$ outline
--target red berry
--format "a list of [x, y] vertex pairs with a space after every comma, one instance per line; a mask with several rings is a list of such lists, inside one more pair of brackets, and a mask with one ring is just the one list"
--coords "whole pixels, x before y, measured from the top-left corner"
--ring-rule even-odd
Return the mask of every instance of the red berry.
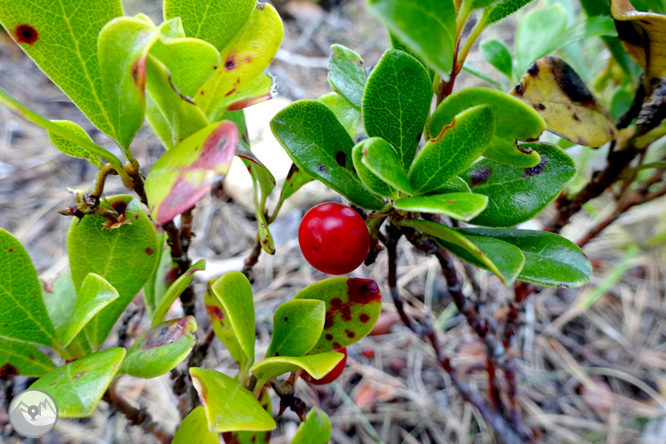
[[316, 206], [306, 213], [300, 225], [298, 237], [301, 250], [307, 261], [315, 268], [328, 274], [339, 275], [351, 272], [363, 263], [369, 251], [370, 245], [369, 234], [363, 218], [350, 207], [336, 203], [324, 203]]
[[328, 373], [320, 379], [315, 379], [307, 373], [303, 372], [302, 378], [308, 382], [314, 385], [323, 385], [331, 383], [339, 377], [343, 371], [345, 367], [347, 358], [347, 354], [346, 347], [345, 347], [335, 350], [337, 352], [345, 354], [344, 355], [343, 359]]

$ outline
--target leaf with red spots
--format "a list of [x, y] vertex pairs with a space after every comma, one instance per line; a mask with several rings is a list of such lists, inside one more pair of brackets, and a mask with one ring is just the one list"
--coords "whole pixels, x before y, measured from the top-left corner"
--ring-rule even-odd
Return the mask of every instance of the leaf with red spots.
[[294, 296], [294, 300], [305, 299], [323, 300], [326, 304], [326, 312], [324, 330], [316, 345], [311, 349], [310, 354], [322, 353], [345, 347], [356, 342], [368, 334], [372, 329], [378, 318], [381, 311], [381, 294], [375, 281], [367, 279], [339, 277], [324, 280], [308, 286]]
[[36, 271], [26, 250], [11, 234], [4, 230], [0, 229], [0, 292], [0, 298], [3, 308], [0, 312], [0, 337], [15, 340], [46, 346], [57, 346], [58, 340], [41, 295], [41, 290]]
[[129, 349], [119, 371], [120, 374], [128, 374], [136, 377], [149, 379], [162, 375], [170, 371], [183, 361], [190, 353], [196, 342], [197, 323], [192, 315], [184, 318], [170, 320], [155, 326], [145, 332]]
[[482, 105], [488, 105], [492, 108], [495, 127], [492, 139], [484, 151], [483, 156], [505, 164], [523, 167], [531, 167], [537, 165], [540, 160], [538, 153], [520, 147], [518, 141], [537, 139], [546, 128], [543, 118], [532, 107], [509, 95], [504, 93], [485, 88], [466, 88], [447, 97], [437, 108], [431, 117], [429, 124], [429, 135], [434, 138], [438, 137], [442, 130], [454, 122], [456, 115], [472, 107]]
[[205, 409], [200, 406], [192, 410], [182, 422], [179, 427], [173, 439], [172, 444], [219, 444], [220, 442], [218, 434], [209, 431], [208, 428]]
[[156, 301], [156, 308], [152, 318], [152, 327], [162, 323], [166, 317], [168, 310], [182, 293], [190, 284], [196, 271], [205, 270], [206, 265], [206, 261], [202, 259], [195, 263], [172, 284], [168, 287], [161, 300]]
[[127, 150], [136, 133], [141, 127], [144, 121], [145, 105], [146, 59], [151, 46], [159, 37], [159, 29], [145, 16], [140, 15], [135, 17], [120, 17], [113, 20], [103, 27], [99, 35], [98, 44], [98, 50], [105, 104], [108, 112], [110, 122], [114, 129], [115, 139], [121, 147]]
[[308, 414], [305, 421], [300, 424], [290, 444], [327, 444], [331, 438], [331, 426], [329, 416], [323, 411], [313, 407]]
[[272, 417], [250, 391], [241, 385], [236, 380], [216, 371], [199, 368], [190, 368], [190, 374], [195, 388], [198, 392], [201, 402], [205, 410], [209, 430], [215, 433], [239, 431], [262, 431], [273, 430], [276, 426], [275, 422]]
[[243, 366], [254, 361], [255, 341], [255, 318], [254, 305], [251, 285], [245, 276], [238, 272], [230, 272], [218, 279], [210, 282], [205, 301], [211, 323], [217, 336], [227, 347], [235, 360]]
[[484, 238], [479, 236], [465, 236], [450, 227], [430, 221], [414, 220], [401, 221], [401, 225], [416, 229], [434, 238], [437, 243], [465, 261], [494, 272], [504, 284], [508, 285], [516, 279], [523, 266], [525, 259], [520, 249], [508, 243], [495, 239]]
[[306, 354], [318, 342], [324, 326], [325, 316], [325, 303], [317, 300], [292, 300], [281, 304], [276, 310], [273, 317], [273, 333], [270, 345], [266, 354], [267, 357], [278, 356], [298, 357]]
[[240, 109], [262, 99], [270, 98], [272, 87], [272, 79], [265, 76], [260, 76], [268, 66], [275, 55], [283, 37], [283, 27], [282, 22], [275, 8], [268, 3], [257, 5], [249, 21], [236, 37], [221, 50], [221, 64], [215, 72], [200, 89], [195, 97], [195, 101], [210, 119], [214, 121], [218, 111]]
[[269, 379], [297, 370], [302, 369], [315, 379], [320, 379], [327, 375], [344, 357], [344, 353], [330, 352], [326, 352], [307, 356], [297, 357], [290, 357], [282, 356], [270, 357], [256, 363], [249, 369], [257, 378], [257, 386], [263, 386]]
[[157, 263], [157, 250], [159, 245], [155, 228], [139, 200], [126, 195], [108, 197], [100, 206], [114, 217], [123, 216], [126, 221], [131, 222], [112, 230], [103, 227], [109, 220], [99, 215], [86, 215], [81, 221], [73, 220], [70, 226], [67, 241], [71, 274], [77, 293], [79, 293], [86, 277], [91, 273], [99, 275], [118, 291], [119, 297], [103, 309], [86, 324], [85, 331], [92, 345], [98, 347], [103, 343], [117, 320], [151, 275]]
[[232, 122], [220, 122], [208, 126], [187, 138], [161, 156], [151, 170], [146, 180], [145, 187], [153, 218], [159, 224], [164, 224], [191, 208], [211, 190], [213, 184], [222, 179], [229, 169], [235, 153], [238, 140], [238, 130]]
[[467, 221], [477, 215], [486, 208], [488, 201], [487, 196], [471, 193], [449, 193], [445, 194], [417, 197], [407, 197], [396, 200], [394, 206], [399, 209], [414, 212], [421, 212], [437, 214], [444, 214], [457, 219]]
[[545, 57], [538, 60], [528, 70], [520, 82], [510, 93], [533, 107], [544, 119], [548, 130], [565, 138], [577, 144], [593, 147], [598, 147], [614, 139], [617, 133], [612, 116], [594, 97], [582, 80], [570, 66], [560, 59], [553, 57]]
[[53, 397], [58, 407], [59, 418], [76, 418], [87, 417], [91, 415], [116, 374], [125, 355], [125, 348], [113, 348], [87, 355], [77, 360], [51, 371], [32, 384], [29, 388], [43, 390]]
[[0, 368], [0, 376], [4, 376], [17, 375], [33, 377], [39, 377], [44, 375], [56, 367], [49, 357], [42, 352], [36, 347], [30, 344], [0, 338]]

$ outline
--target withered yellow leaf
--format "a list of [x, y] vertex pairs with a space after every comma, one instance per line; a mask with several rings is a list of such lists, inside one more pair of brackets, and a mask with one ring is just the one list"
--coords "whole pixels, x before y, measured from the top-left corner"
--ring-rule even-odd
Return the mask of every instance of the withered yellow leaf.
[[529, 104], [544, 118], [548, 130], [578, 144], [593, 147], [598, 147], [614, 139], [617, 132], [612, 118], [608, 111], [597, 101], [581, 79], [570, 66], [560, 59], [553, 57], [543, 57], [535, 62], [518, 84], [510, 93]]

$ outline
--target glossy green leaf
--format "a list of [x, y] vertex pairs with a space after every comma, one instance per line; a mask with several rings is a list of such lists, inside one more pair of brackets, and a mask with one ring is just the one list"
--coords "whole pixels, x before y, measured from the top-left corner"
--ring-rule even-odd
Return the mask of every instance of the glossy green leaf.
[[324, 301], [314, 300], [292, 300], [282, 304], [276, 309], [273, 319], [273, 333], [270, 345], [266, 354], [267, 357], [278, 356], [297, 357], [305, 355], [317, 344], [324, 327], [326, 308]]
[[176, 281], [167, 288], [165, 293], [156, 308], [152, 318], [152, 327], [155, 327], [159, 324], [163, 323], [166, 317], [168, 311], [175, 301], [190, 284], [196, 271], [205, 270], [206, 262], [204, 259], [198, 261], [187, 269], [188, 270], [176, 279]]
[[200, 406], [193, 409], [181, 423], [171, 444], [219, 444], [220, 440], [218, 434], [209, 431], [208, 428], [205, 409]]
[[329, 416], [323, 411], [316, 408], [312, 408], [307, 415], [306, 420], [300, 424], [290, 444], [327, 444], [331, 438], [331, 426]]
[[224, 315], [235, 335], [245, 355], [249, 358], [250, 362], [254, 361], [255, 339], [255, 315], [251, 284], [241, 272], [229, 272], [209, 285], [209, 293], [216, 298], [219, 303], [224, 307]]
[[431, 192], [427, 193], [427, 195], [437, 195], [451, 193], [471, 193], [471, 190], [469, 186], [463, 179], [458, 176], [455, 176], [444, 183], [439, 187]]
[[170, 248], [167, 242], [168, 236], [164, 231], [158, 234], [159, 246], [157, 250], [158, 257], [157, 260], [157, 266], [149, 279], [143, 287], [144, 300], [148, 317], [152, 319], [156, 307], [161, 301], [167, 289], [174, 281], [172, 270], [178, 267], [172, 260], [170, 253]]
[[438, 107], [432, 116], [429, 126], [431, 136], [436, 137], [446, 126], [451, 124], [459, 113], [471, 107], [481, 105], [488, 105], [492, 107], [495, 125], [495, 129], [492, 140], [482, 155], [498, 162], [528, 168], [536, 165], [540, 162], [539, 154], [518, 145], [516, 141], [537, 139], [546, 128], [543, 118], [532, 107], [509, 95], [504, 93], [485, 88], [468, 88], [447, 97]]
[[[80, 158], [84, 158], [97, 167], [101, 167], [102, 164], [98, 156], [81, 146], [67, 140], [55, 134], [49, 133], [49, 138], [56, 148], [63, 153], [70, 156]], [[93, 142], [89, 135], [77, 124], [73, 122], [64, 120], [55, 120], [53, 123], [77, 134], [77, 135]]]
[[531, 230], [470, 228], [456, 230], [466, 236], [480, 236], [498, 239], [518, 247], [522, 252], [525, 258], [525, 263], [518, 277], [519, 280], [531, 282], [541, 285], [557, 287], [578, 287], [586, 283], [589, 279], [592, 269], [590, 262], [580, 248], [566, 238], [553, 233]]
[[[237, 432], [231, 432], [223, 433], [222, 436], [226, 443], [243, 444], [247, 444], [266, 443], [270, 442], [271, 436], [271, 430], [267, 431], [255, 431], [249, 432], [245, 431]], [[261, 391], [259, 398], [259, 401], [264, 409], [272, 416], [272, 405], [270, 395], [268, 390], [265, 386]]]
[[68, 346], [94, 316], [119, 297], [118, 291], [103, 278], [96, 274], [90, 273], [85, 278], [78, 292], [76, 300], [71, 312], [69, 312], [65, 323], [55, 326], [57, 335], [60, 343], [64, 347]]
[[0, 338], [0, 376], [12, 376], [17, 375], [33, 377], [39, 377], [44, 375], [55, 368], [55, 366], [50, 358], [33, 345], [26, 343]]
[[469, 1], [470, 9], [477, 9], [484, 8], [499, 0], [471, 0]]
[[301, 187], [314, 180], [313, 178], [299, 168], [296, 164], [292, 164], [286, 178], [281, 190], [280, 201], [286, 200], [299, 190]]
[[487, 206], [488, 198], [484, 195], [468, 193], [448, 193], [450, 194], [433, 195], [421, 197], [414, 197], [402, 198], [395, 201], [394, 207], [400, 209], [413, 212], [421, 212], [437, 214], [444, 214], [453, 218], [467, 221], [480, 213]]
[[421, 231], [433, 237], [438, 244], [460, 258], [476, 266], [492, 271], [506, 285], [512, 283], [518, 275], [524, 263], [525, 259], [520, 249], [503, 241], [476, 236], [465, 236], [454, 229], [444, 225], [433, 222], [417, 220], [404, 220], [401, 224]]
[[503, 19], [514, 13], [531, 2], [533, 0], [503, 0], [484, 11], [485, 21], [487, 25], [494, 23]]
[[204, 40], [220, 50], [226, 46], [241, 30], [249, 20], [256, 4], [256, 0], [164, 0], [164, 19], [167, 20], [178, 17], [182, 18], [182, 24], [187, 36]]
[[[76, 290], [70, 274], [61, 274], [53, 282], [42, 285], [42, 295], [47, 311], [56, 331], [64, 329], [69, 321], [77, 300]], [[78, 358], [91, 352], [91, 349], [86, 336], [85, 331], [81, 331], [71, 342], [67, 348], [67, 352], [75, 358]]]
[[320, 102], [312, 100], [301, 100], [281, 110], [271, 121], [272, 132], [296, 165], [311, 177], [318, 179], [356, 204], [367, 209], [380, 209], [383, 205], [383, 199], [367, 190], [353, 172], [351, 156], [354, 142], [329, 107]]
[[479, 46], [481, 53], [486, 60], [498, 70], [504, 74], [510, 79], [512, 79], [512, 58], [510, 52], [503, 42], [496, 40], [489, 40], [481, 43]]
[[120, 368], [119, 373], [147, 379], [162, 375], [170, 371], [183, 361], [190, 353], [196, 342], [197, 323], [192, 315], [184, 318], [170, 320], [152, 327], [139, 337], [129, 350]]
[[70, 363], [51, 371], [31, 385], [29, 389], [37, 389], [45, 391], [53, 397], [57, 405], [60, 418], [74, 418], [87, 417], [91, 415], [114, 377], [125, 355], [125, 348], [114, 348], [90, 354]]
[[88, 273], [95, 273], [102, 277], [119, 292], [119, 297], [101, 311], [86, 325], [85, 330], [89, 340], [95, 347], [99, 347], [107, 337], [116, 321], [127, 306], [140, 290], [152, 273], [157, 263], [157, 251], [159, 245], [155, 229], [138, 199], [125, 195], [108, 197], [109, 208], [104, 202], [101, 207], [115, 210], [123, 220], [132, 222], [123, 224], [116, 228], [108, 229], [109, 222], [106, 218], [96, 215], [87, 215], [81, 221], [73, 220], [70, 226], [67, 239], [70, 267], [73, 281], [78, 294]]
[[471, 221], [472, 224], [493, 227], [511, 227], [530, 219], [543, 210], [575, 176], [575, 165], [572, 159], [558, 147], [543, 143], [528, 143], [528, 147], [536, 151], [542, 157], [538, 166], [524, 169], [501, 164], [488, 159], [482, 160], [473, 165], [461, 176], [470, 186], [473, 192], [486, 195], [490, 198], [487, 208], [478, 216]]
[[98, 50], [105, 104], [109, 112], [109, 119], [114, 129], [115, 139], [123, 148], [128, 148], [136, 133], [141, 127], [144, 121], [145, 103], [146, 59], [151, 46], [159, 37], [158, 29], [141, 15], [136, 17], [120, 17], [113, 20], [103, 27], [99, 35], [98, 44]]
[[428, 115], [433, 95], [432, 85], [424, 68], [415, 58], [406, 53], [396, 50], [387, 50], [371, 73], [366, 86], [362, 109], [364, 126], [368, 136], [384, 138], [395, 149], [404, 169], [408, 170], [414, 158]]
[[235, 380], [217, 371], [198, 368], [190, 368], [190, 374], [195, 387], [199, 393], [203, 405], [205, 409], [209, 430], [217, 433], [235, 431], [258, 431], [273, 430], [276, 426], [275, 422], [250, 391], [243, 387]]
[[361, 120], [361, 114], [360, 110], [356, 108], [346, 99], [337, 93], [333, 92], [325, 95], [318, 98], [318, 100], [328, 106], [334, 113], [338, 120], [347, 131], [352, 138], [355, 137], [359, 125]]
[[55, 331], [48, 314], [41, 293], [40, 284], [33, 264], [25, 249], [18, 240], [5, 230], [0, 229], [0, 292], [0, 298], [3, 302], [3, 307], [0, 311], [0, 337], [47, 346], [54, 346], [58, 343]]
[[123, 15], [123, 8], [120, 0], [97, 0], [64, 2], [57, 0], [0, 0], [0, 21], [11, 36], [55, 84], [59, 86], [95, 125], [103, 132], [112, 137], [114, 133], [102, 90], [103, 86], [97, 51], [97, 38], [104, 25], [114, 18]]
[[456, 12], [453, 0], [367, 0], [368, 10], [385, 24], [389, 31], [421, 58], [428, 66], [448, 78], [448, 74], [452, 67], [456, 32]]
[[362, 162], [369, 170], [386, 183], [404, 193], [411, 194], [413, 193], [411, 184], [407, 175], [402, 167], [402, 163], [395, 150], [386, 140], [377, 137], [364, 140], [362, 147]]
[[436, 139], [431, 140], [424, 146], [415, 160], [409, 172], [409, 178], [413, 188], [413, 194], [417, 195], [424, 194], [439, 188], [450, 179], [464, 171], [481, 155], [492, 140], [495, 126], [494, 114], [490, 105], [479, 105], [462, 112], [454, 117], [453, 124], [444, 128]]
[[261, 386], [267, 381], [272, 378], [300, 369], [304, 370], [315, 379], [321, 379], [333, 369], [344, 357], [344, 353], [329, 352], [325, 352], [308, 356], [296, 357], [288, 357], [284, 356], [270, 357], [256, 363], [249, 369], [257, 378], [257, 385]]
[[565, 11], [561, 5], [556, 5], [550, 8], [540, 9], [529, 12], [521, 21], [517, 29], [515, 45], [517, 72], [522, 73], [526, 71], [532, 63], [541, 57], [548, 54], [555, 49], [567, 24], [567, 16]]
[[352, 157], [354, 168], [364, 186], [375, 193], [393, 199], [397, 198], [397, 190], [388, 184], [374, 173], [362, 162], [364, 149], [365, 145], [372, 140], [384, 140], [377, 138], [367, 139], [362, 141], [353, 148]]
[[[241, 99], [234, 94], [247, 87], [246, 84], [256, 78], [266, 69], [277, 52], [283, 36], [283, 25], [278, 13], [272, 5], [266, 3], [255, 8], [249, 21], [236, 37], [221, 50], [221, 65], [199, 90], [195, 97], [195, 101], [212, 121], [216, 120], [216, 115], [219, 111], [239, 109], [245, 106], [238, 104]], [[257, 85], [253, 84], [251, 90], [256, 93]], [[246, 93], [242, 94], [247, 98], [252, 94]], [[266, 79], [261, 84], [265, 86]]]
[[205, 295], [204, 301], [210, 323], [216, 335], [227, 348], [232, 358], [238, 363], [241, 368], [246, 368], [249, 361], [248, 357], [243, 350], [233, 327], [230, 322], [228, 314], [225, 307], [220, 300], [210, 289], [210, 283], [209, 288]]
[[326, 311], [324, 329], [317, 343], [311, 350], [311, 354], [322, 353], [345, 347], [356, 342], [368, 334], [374, 326], [381, 311], [381, 294], [375, 281], [368, 279], [339, 277], [328, 279], [312, 284], [300, 291], [294, 296], [294, 300], [305, 299], [323, 300], [326, 304]]
[[423, 60], [415, 53], [409, 48], [405, 45], [394, 35], [389, 33], [389, 36], [392, 48], [398, 50], [405, 52], [417, 59], [424, 67], [427, 70], [429, 79], [434, 82], [435, 71], [429, 68]]
[[360, 110], [362, 104], [364, 91], [367, 78], [363, 64], [363, 59], [356, 53], [350, 49], [338, 44], [331, 45], [331, 55], [329, 63], [329, 68], [328, 81], [332, 88], [354, 106]]
[[156, 223], [163, 224], [193, 207], [197, 202], [210, 192], [213, 184], [222, 179], [229, 169], [235, 153], [238, 139], [238, 132], [234, 123], [226, 121], [212, 124], [185, 139], [161, 156], [150, 171], [145, 183], [145, 187], [152, 216]]

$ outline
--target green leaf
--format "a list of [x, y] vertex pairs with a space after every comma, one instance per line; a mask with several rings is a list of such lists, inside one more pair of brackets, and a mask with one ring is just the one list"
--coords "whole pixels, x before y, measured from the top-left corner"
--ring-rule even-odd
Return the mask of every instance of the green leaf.
[[476, 236], [465, 236], [454, 229], [434, 222], [417, 220], [405, 220], [400, 224], [416, 229], [434, 237], [438, 244], [460, 258], [476, 266], [492, 271], [506, 285], [512, 283], [518, 275], [524, 263], [525, 259], [520, 249], [503, 241]]
[[572, 159], [558, 147], [543, 143], [527, 143], [528, 147], [536, 151], [542, 157], [538, 166], [524, 169], [501, 164], [488, 159], [482, 160], [473, 165], [461, 176], [470, 186], [474, 193], [484, 194], [489, 197], [489, 204], [481, 214], [471, 221], [472, 224], [493, 227], [510, 227], [529, 220], [544, 209], [575, 176], [575, 165]]
[[218, 434], [209, 431], [208, 428], [205, 409], [200, 406], [193, 409], [180, 424], [171, 444], [219, 444], [220, 440]]
[[530, 106], [504, 93], [485, 88], [467, 88], [461, 91], [451, 95], [441, 103], [433, 114], [429, 126], [431, 135], [435, 136], [454, 121], [456, 115], [469, 108], [480, 105], [488, 105], [492, 107], [495, 125], [495, 129], [491, 142], [482, 155], [498, 162], [528, 168], [536, 165], [540, 162], [539, 154], [518, 145], [516, 141], [537, 139], [546, 128], [543, 118]]
[[282, 304], [276, 309], [273, 319], [273, 333], [270, 345], [266, 353], [266, 357], [278, 356], [297, 357], [305, 355], [317, 344], [324, 327], [326, 308], [324, 301], [312, 300], [292, 300]]
[[60, 324], [56, 327], [56, 331], [60, 344], [65, 347], [69, 345], [72, 341], [82, 330], [89, 321], [98, 313], [119, 297], [118, 291], [103, 278], [95, 273], [90, 273], [85, 278], [78, 292], [75, 304], [67, 315], [66, 323]]
[[484, 16], [487, 17], [485, 21], [486, 25], [489, 25], [505, 18], [517, 11], [531, 2], [533, 0], [505, 0], [484, 11]]
[[125, 348], [114, 348], [90, 354], [70, 363], [51, 371], [31, 385], [29, 389], [37, 389], [45, 391], [53, 397], [57, 405], [60, 418], [76, 418], [87, 417], [91, 415], [114, 377], [125, 355]]
[[209, 293], [217, 299], [224, 309], [224, 315], [230, 326], [233, 330], [240, 345], [245, 355], [249, 358], [250, 362], [254, 361], [255, 341], [255, 315], [251, 284], [241, 272], [229, 272], [209, 285]]
[[[244, 88], [249, 88], [246, 84], [259, 76], [268, 66], [275, 55], [282, 40], [284, 31], [281, 19], [274, 7], [267, 3], [254, 9], [249, 21], [234, 39], [221, 49], [221, 65], [199, 90], [195, 97], [195, 102], [212, 121], [216, 121], [216, 115], [219, 111], [240, 109], [246, 105], [238, 104], [242, 97], [248, 97], [253, 95], [247, 92], [238, 97], [234, 94]], [[255, 93], [259, 85], [255, 84], [249, 89]], [[266, 77], [261, 84], [265, 89], [266, 83]]]
[[108, 197], [109, 208], [104, 202], [101, 206], [110, 211], [114, 210], [129, 222], [114, 229], [106, 229], [108, 219], [97, 215], [87, 215], [79, 221], [74, 219], [70, 226], [67, 239], [70, 267], [73, 281], [79, 295], [85, 278], [90, 273], [98, 274], [118, 291], [119, 297], [100, 312], [86, 325], [85, 330], [92, 345], [99, 347], [105, 340], [120, 315], [140, 290], [152, 273], [157, 263], [157, 251], [159, 245], [155, 229], [138, 199], [125, 195]]
[[149, 379], [162, 375], [172, 370], [189, 355], [196, 342], [197, 323], [193, 316], [170, 320], [152, 327], [143, 334], [129, 349], [119, 371], [120, 374], [128, 374], [136, 377]]
[[367, 78], [363, 64], [363, 59], [355, 52], [341, 45], [335, 44], [331, 46], [331, 54], [329, 64], [329, 68], [328, 81], [332, 88], [354, 106], [359, 109], [361, 109], [364, 91]]
[[262, 431], [275, 429], [276, 425], [273, 419], [266, 411], [252, 393], [242, 386], [235, 380], [217, 371], [198, 368], [190, 368], [190, 374], [195, 387], [199, 393], [203, 405], [205, 409], [209, 430], [215, 433], [237, 431]]
[[299, 168], [296, 164], [292, 164], [286, 178], [281, 190], [280, 200], [281, 202], [287, 199], [297, 192], [301, 187], [314, 180], [313, 178]]
[[448, 194], [434, 195], [420, 197], [414, 197], [402, 198], [395, 201], [394, 207], [400, 209], [413, 212], [421, 212], [447, 215], [453, 218], [467, 221], [480, 213], [487, 206], [488, 198], [480, 194], [464, 193], [452, 193]]
[[353, 148], [352, 157], [354, 167], [361, 181], [365, 187], [377, 194], [394, 199], [397, 197], [397, 190], [388, 184], [374, 173], [362, 162], [364, 149], [369, 140], [382, 140], [384, 139], [374, 138], [372, 139], [367, 139], [362, 141]]
[[383, 207], [383, 199], [367, 190], [353, 172], [351, 156], [354, 142], [329, 107], [320, 102], [312, 100], [301, 100], [281, 110], [271, 121], [272, 132], [299, 169], [319, 180], [344, 196], [352, 202], [364, 208], [377, 210]]
[[182, 24], [187, 36], [204, 40], [220, 50], [226, 46], [241, 30], [246, 24], [255, 8], [256, 0], [164, 0], [164, 19], [167, 20], [178, 17], [182, 18]]
[[[247, 432], [231, 432], [223, 433], [222, 436], [226, 443], [245, 444], [268, 443], [271, 437], [271, 430], [267, 431]], [[259, 401], [268, 414], [272, 416], [272, 405], [269, 393], [265, 386], [261, 391], [259, 398]]]
[[484, 8], [488, 6], [497, 1], [498, 0], [472, 0], [469, 2], [471, 6], [469, 6], [471, 10], [477, 9]]
[[517, 73], [524, 73], [534, 61], [556, 49], [561, 36], [565, 29], [567, 24], [567, 15], [561, 5], [556, 5], [550, 8], [540, 9], [529, 12], [520, 23], [516, 32], [515, 49], [516, 55]]
[[97, 50], [97, 37], [105, 24], [114, 18], [124, 15], [121, 0], [99, 0], [62, 2], [57, 0], [0, 0], [0, 21], [11, 36], [53, 82], [60, 87], [81, 110], [101, 131], [110, 136], [114, 137], [114, 130], [110, 120], [102, 89], [103, 85]]
[[431, 68], [447, 79], [452, 67], [455, 41], [456, 37], [456, 12], [453, 0], [367, 0], [368, 11], [385, 24], [389, 31], [416, 54]]
[[[63, 153], [72, 157], [83, 158], [87, 160], [94, 165], [98, 167], [102, 166], [98, 156], [85, 148], [79, 145], [69, 141], [55, 134], [49, 133], [49, 137], [54, 146]], [[89, 135], [77, 124], [73, 122], [64, 120], [54, 120], [53, 123], [73, 132], [79, 136], [93, 142]]]
[[173, 282], [171, 271], [178, 266], [173, 263], [170, 253], [170, 248], [167, 242], [168, 236], [164, 231], [158, 234], [159, 246], [157, 250], [158, 255], [157, 262], [157, 266], [149, 279], [143, 287], [144, 300], [148, 317], [152, 319], [155, 309], [159, 304], [163, 298], [166, 290]]
[[328, 106], [334, 113], [336, 117], [352, 138], [355, 137], [357, 130], [361, 120], [361, 113], [359, 109], [355, 108], [352, 104], [339, 94], [333, 92], [320, 97], [316, 99]]
[[316, 408], [312, 408], [307, 415], [306, 420], [300, 424], [290, 444], [327, 444], [331, 438], [331, 426], [329, 416], [323, 411]]
[[439, 187], [435, 190], [426, 195], [437, 195], [451, 193], [471, 193], [471, 190], [468, 184], [459, 176], [455, 176], [444, 183]]
[[113, 20], [103, 27], [99, 35], [98, 44], [98, 50], [105, 104], [109, 112], [110, 122], [114, 129], [115, 139], [123, 148], [128, 149], [131, 142], [144, 121], [145, 103], [146, 59], [151, 46], [159, 37], [159, 32], [152, 22], [147, 21], [142, 15], [135, 17], [120, 17]]
[[309, 353], [313, 354], [327, 352], [347, 346], [356, 342], [368, 334], [374, 326], [381, 311], [381, 294], [375, 281], [368, 279], [339, 277], [328, 279], [312, 284], [300, 291], [294, 296], [294, 300], [306, 299], [323, 300], [326, 304], [326, 312], [324, 329], [317, 343]]
[[411, 194], [413, 193], [411, 184], [407, 175], [402, 167], [402, 163], [393, 147], [383, 139], [376, 137], [363, 140], [362, 151], [362, 162], [369, 170], [386, 183], [404, 193]]
[[210, 323], [216, 335], [223, 343], [227, 348], [232, 358], [238, 363], [241, 368], [247, 368], [247, 364], [250, 362], [248, 357], [241, 346], [235, 331], [231, 323], [225, 306], [220, 300], [212, 291], [209, 283], [209, 288], [205, 295], [204, 301]]
[[568, 239], [553, 233], [532, 230], [470, 228], [456, 230], [466, 236], [480, 236], [498, 239], [518, 247], [522, 252], [525, 258], [525, 263], [517, 279], [546, 286], [561, 287], [578, 287], [588, 282], [592, 269], [591, 264], [581, 249]]
[[479, 105], [462, 112], [455, 117], [451, 125], [444, 127], [436, 138], [428, 142], [419, 153], [409, 172], [409, 178], [415, 195], [424, 194], [439, 188], [450, 179], [464, 171], [486, 148], [491, 141], [494, 133], [495, 125], [494, 114], [490, 105]]
[[175, 301], [190, 284], [196, 271], [205, 270], [206, 261], [202, 259], [195, 263], [172, 284], [168, 287], [163, 297], [160, 301], [156, 308], [152, 318], [152, 327], [156, 326], [164, 321], [168, 311]]
[[395, 149], [404, 169], [409, 169], [415, 155], [428, 115], [433, 95], [432, 85], [424, 68], [415, 58], [399, 50], [387, 50], [369, 77], [364, 96], [362, 111], [365, 130], [369, 137], [382, 137]]
[[185, 139], [161, 156], [150, 171], [145, 183], [145, 188], [153, 218], [157, 224], [163, 224], [193, 207], [201, 199], [210, 192], [213, 184], [220, 180], [227, 174], [236, 151], [238, 132], [235, 124], [229, 121], [212, 124]]
[[30, 344], [0, 338], [0, 349], [3, 351], [0, 354], [0, 376], [7, 376], [18, 375], [32, 377], [39, 377], [44, 375], [56, 367], [48, 356], [43, 353], [36, 347]]
[[259, 207], [255, 213], [257, 220], [257, 234], [259, 237], [259, 241], [263, 249], [266, 253], [270, 255], [274, 255], [276, 251], [273, 238], [271, 233], [269, 229], [269, 225], [266, 219], [264, 212]]
[[[53, 283], [42, 285], [42, 295], [47, 311], [56, 331], [63, 330], [66, 328], [77, 300], [77, 296], [75, 287], [70, 274], [60, 274]], [[72, 341], [67, 348], [67, 352], [76, 358], [80, 357], [91, 352], [90, 346], [86, 337], [85, 331], [81, 331]]]
[[304, 370], [315, 379], [321, 379], [333, 369], [344, 357], [344, 353], [329, 352], [325, 352], [309, 356], [295, 357], [277, 356], [279, 357], [270, 357], [256, 363], [249, 369], [257, 378], [257, 386], [262, 386], [270, 379], [286, 373], [301, 369]]
[[512, 78], [512, 58], [510, 52], [503, 42], [496, 40], [489, 40], [481, 43], [479, 46], [481, 53], [486, 60], [498, 70], [505, 75], [511, 80]]
[[482, 72], [472, 66], [469, 62], [465, 62], [462, 68], [465, 71], [479, 78], [492, 85], [499, 90], [503, 90], [501, 84], [496, 81], [492, 79]]
[[41, 290], [36, 271], [25, 249], [18, 240], [5, 230], [0, 229], [0, 298], [3, 302], [3, 308], [0, 312], [0, 337], [47, 346], [57, 346], [58, 342], [55, 331], [48, 314], [43, 300], [41, 296]]
[[424, 67], [427, 70], [429, 79], [434, 82], [435, 72], [431, 69], [430, 69], [422, 59], [405, 45], [394, 35], [389, 33], [389, 36], [392, 48], [398, 50], [405, 52], [417, 59]]

